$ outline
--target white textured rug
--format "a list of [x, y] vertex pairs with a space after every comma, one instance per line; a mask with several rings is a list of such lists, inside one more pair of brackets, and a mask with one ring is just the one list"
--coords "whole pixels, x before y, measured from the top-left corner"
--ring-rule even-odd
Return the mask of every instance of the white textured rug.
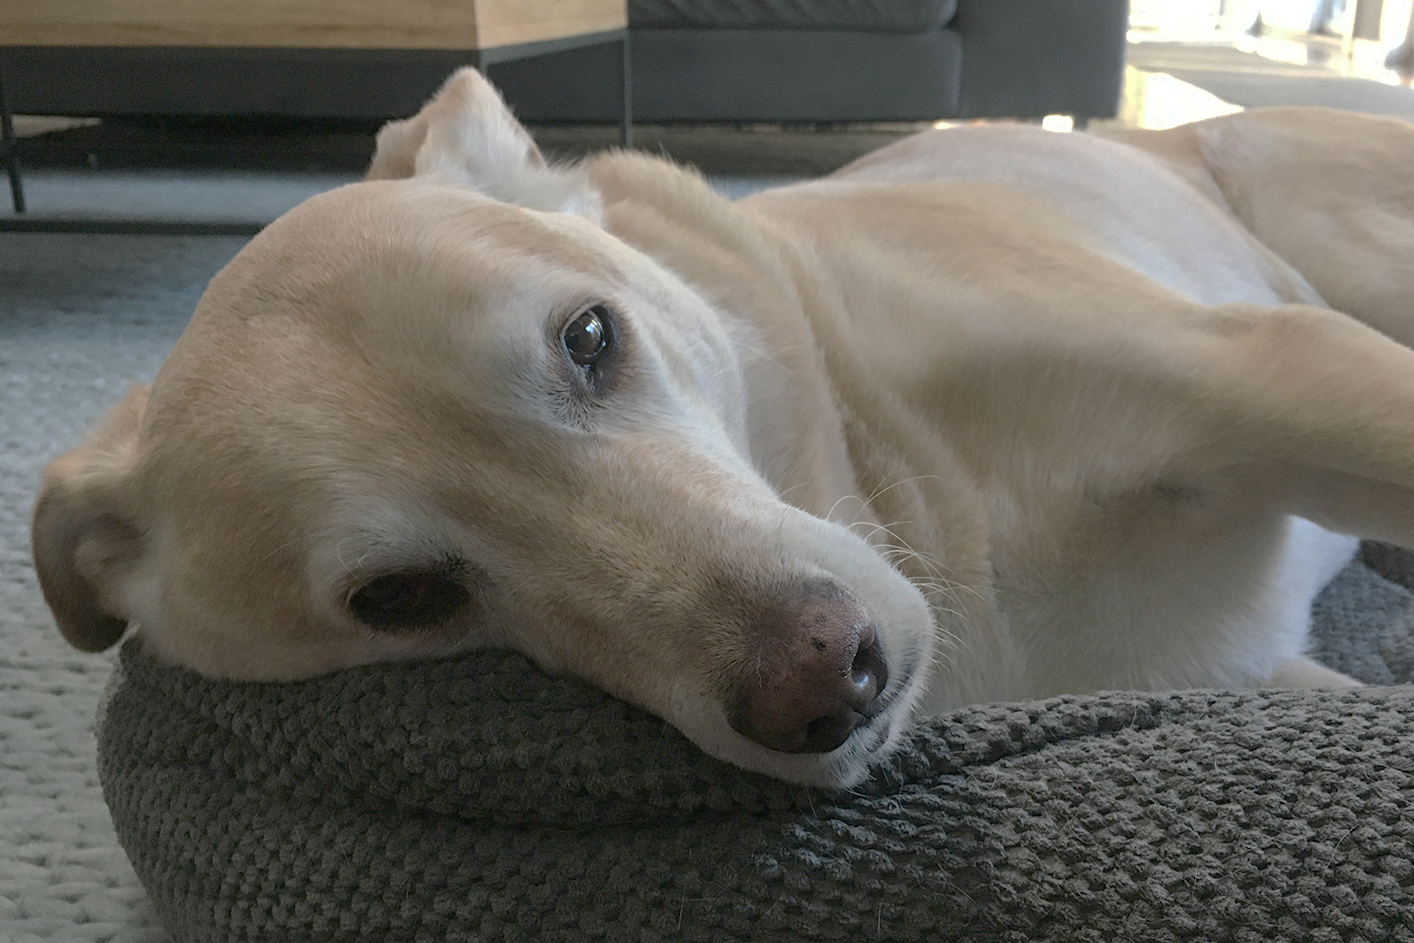
[[[49, 459], [77, 443], [84, 430], [135, 381], [149, 381], [182, 329], [209, 278], [242, 247], [241, 238], [0, 234], [0, 943], [43, 941], [108, 941], [112, 943], [155, 943], [166, 939], [114, 835], [94, 769], [94, 713], [111, 665], [110, 656], [77, 654], [63, 642], [40, 596], [28, 549], [29, 515], [41, 468]], [[31, 176], [28, 189], [33, 212], [146, 215], [267, 220], [305, 197], [346, 178], [300, 176], [53, 174]], [[719, 180], [722, 191], [739, 196], [777, 180]]]

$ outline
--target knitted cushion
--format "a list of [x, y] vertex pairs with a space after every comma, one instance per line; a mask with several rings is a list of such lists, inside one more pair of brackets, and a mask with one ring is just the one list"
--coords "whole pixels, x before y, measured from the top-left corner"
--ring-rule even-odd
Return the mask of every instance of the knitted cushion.
[[[724, 765], [702, 754], [665, 723], [571, 680], [547, 677], [521, 657], [502, 653], [357, 669], [289, 685], [215, 682], [153, 662], [130, 640], [100, 720], [100, 773], [118, 834], [176, 940], [346, 941], [819, 940], [1414, 940], [1414, 685], [1336, 692], [1195, 692], [1103, 695], [973, 707], [919, 724], [890, 763], [863, 786], [841, 794], [790, 786]], [[1354, 636], [1408, 640], [1414, 596], [1354, 564], [1317, 605], [1323, 643], [1339, 648], [1343, 602], [1352, 592], [1383, 626]], [[1409, 681], [1406, 663], [1380, 663], [1389, 680]]]

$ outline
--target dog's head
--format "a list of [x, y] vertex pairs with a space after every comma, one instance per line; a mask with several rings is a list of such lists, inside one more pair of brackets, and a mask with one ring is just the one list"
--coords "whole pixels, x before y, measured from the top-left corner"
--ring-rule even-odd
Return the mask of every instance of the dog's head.
[[[289, 679], [372, 661], [433, 656], [475, 647], [508, 646], [660, 714], [715, 756], [790, 780], [837, 785], [859, 779], [905, 723], [931, 656], [931, 619], [920, 594], [852, 531], [786, 503], [752, 463], [742, 350], [754, 341], [671, 272], [608, 234], [595, 221], [594, 195], [547, 166], [489, 88], [473, 73], [458, 76], [420, 118], [385, 131], [374, 175], [407, 177], [358, 183], [315, 198], [268, 227], [215, 278], [150, 391], [136, 387], [84, 444], [48, 467], [34, 518], [34, 553], [43, 588], [67, 639], [87, 651], [112, 646], [132, 623], [158, 657], [219, 677]], [[571, 213], [503, 203], [525, 186]], [[478, 174], [506, 185], [491, 197]]]

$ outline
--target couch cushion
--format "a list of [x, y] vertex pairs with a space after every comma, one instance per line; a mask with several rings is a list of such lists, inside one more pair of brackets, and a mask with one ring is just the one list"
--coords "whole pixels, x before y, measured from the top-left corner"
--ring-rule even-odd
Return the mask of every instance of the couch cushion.
[[[822, 122], [931, 120], [956, 114], [963, 56], [960, 38], [951, 28], [911, 34], [817, 30], [634, 29], [632, 44], [634, 119], [645, 122], [673, 121]], [[519, 117], [527, 121], [616, 121], [620, 99], [601, 77], [618, 76], [617, 47], [601, 45], [498, 65], [492, 75]]]
[[967, 118], [1044, 116], [1052, 113], [1088, 117], [1106, 117], [1115, 115], [1123, 82], [1128, 22], [1128, 0], [970, 0], [961, 4], [948, 29], [960, 34], [964, 51], [959, 116]]
[[676, 29], [808, 29], [911, 33], [927, 32], [941, 28], [955, 13], [958, 0], [792, 0], [628, 0], [629, 24], [635, 28]]

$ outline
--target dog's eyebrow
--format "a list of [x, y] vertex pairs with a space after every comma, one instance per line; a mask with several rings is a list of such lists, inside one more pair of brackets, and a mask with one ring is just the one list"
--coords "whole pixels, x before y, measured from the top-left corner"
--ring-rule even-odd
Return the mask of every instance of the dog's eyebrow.
[[[582, 241], [569, 236], [543, 220], [531, 216], [517, 207], [499, 206], [476, 207], [478, 218], [475, 223], [478, 239], [488, 239], [501, 249], [509, 249], [518, 254], [533, 258], [535, 262], [589, 277], [614, 282], [622, 277], [622, 271], [607, 255]], [[467, 208], [467, 215], [471, 216], [474, 208]]]

